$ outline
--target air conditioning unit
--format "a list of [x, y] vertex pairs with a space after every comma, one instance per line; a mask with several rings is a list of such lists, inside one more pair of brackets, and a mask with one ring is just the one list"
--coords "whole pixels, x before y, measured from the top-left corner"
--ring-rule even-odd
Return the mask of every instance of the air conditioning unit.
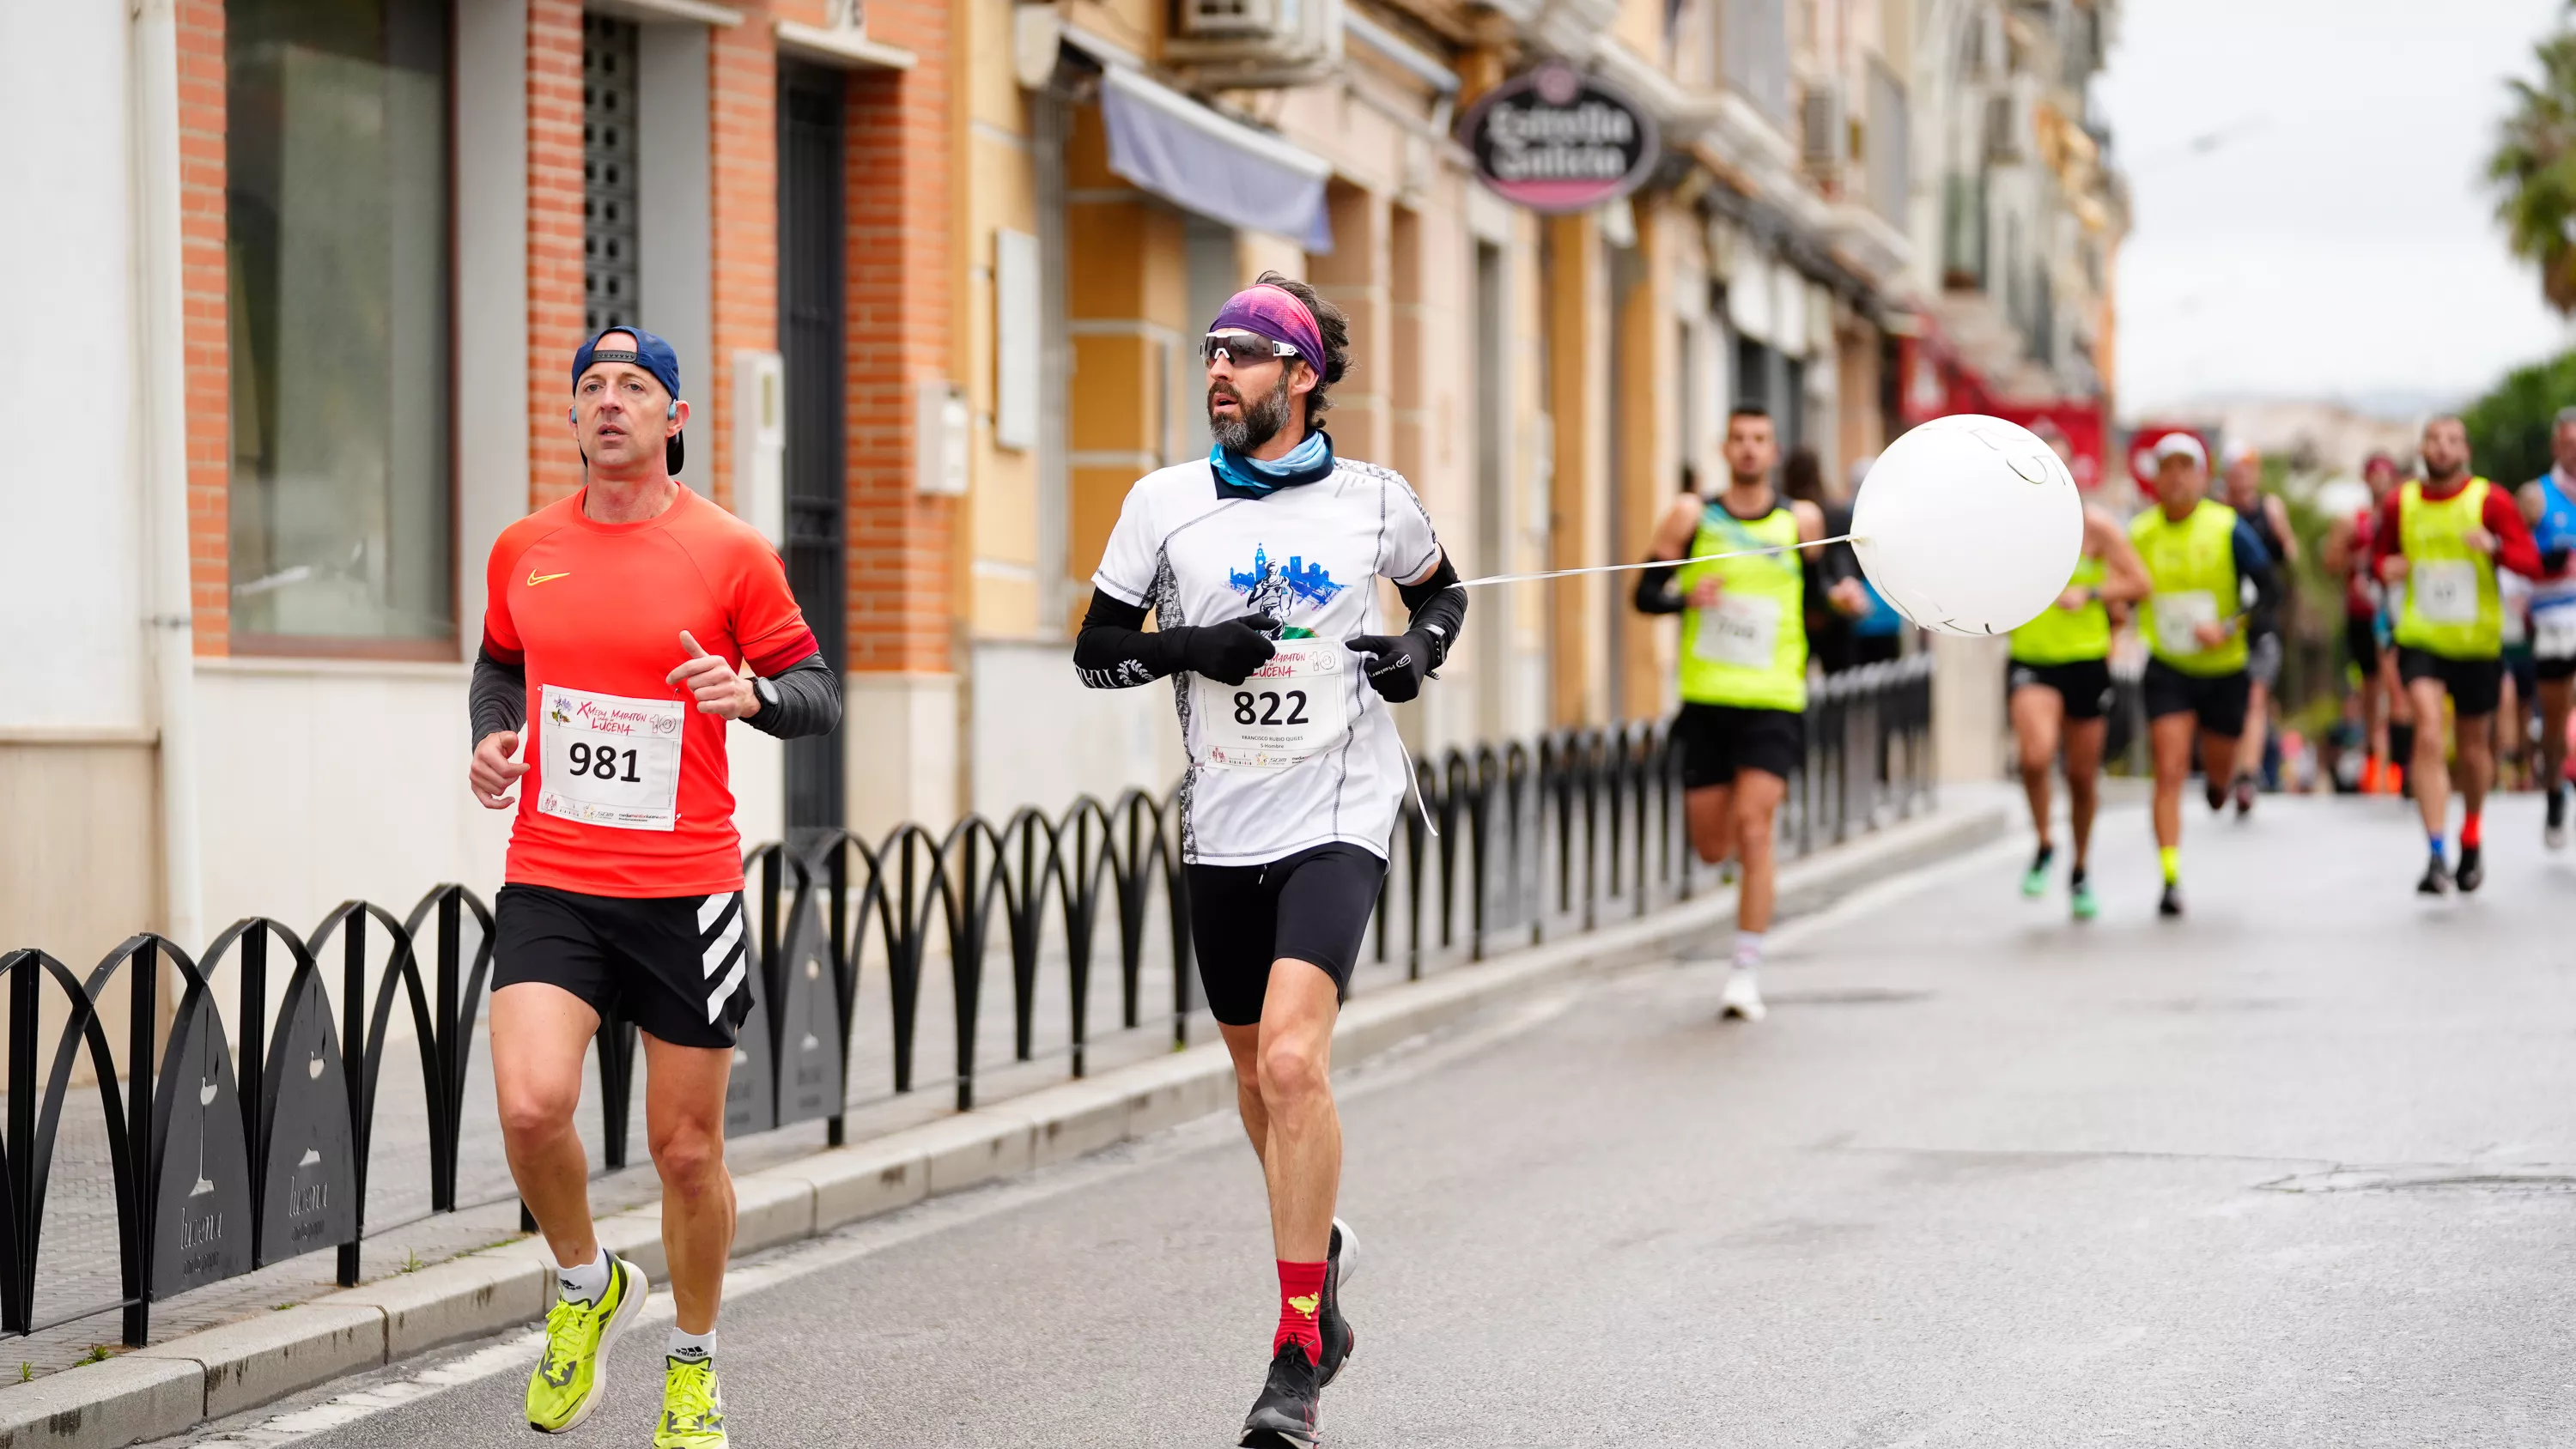
[[1342, 0], [1175, 0], [1173, 32], [1162, 57], [1202, 86], [1214, 88], [1288, 86], [1309, 83], [1337, 70], [1343, 54]]

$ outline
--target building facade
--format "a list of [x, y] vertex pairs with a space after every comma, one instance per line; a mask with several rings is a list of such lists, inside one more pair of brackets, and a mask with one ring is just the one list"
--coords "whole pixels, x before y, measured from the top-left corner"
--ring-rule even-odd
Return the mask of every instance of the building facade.
[[[867, 831], [1168, 784], [1180, 761], [1164, 692], [1081, 690], [1066, 659], [1094, 565], [1131, 482], [1208, 448], [1196, 340], [1225, 297], [1266, 268], [1308, 279], [1352, 315], [1355, 364], [1329, 419], [1339, 449], [1410, 477], [1465, 576], [1635, 560], [1678, 488], [1717, 478], [1726, 410], [1758, 402], [1839, 481], [1932, 393], [1966, 368], [2065, 398], [2103, 392], [2117, 191], [2082, 99], [2113, 0], [1053, 0], [140, 0], [133, 6], [0, 6], [0, 115], [26, 143], [0, 161], [9, 194], [44, 199], [38, 223], [0, 232], [12, 345], [0, 413], [13, 452], [0, 483], [8, 639], [37, 680], [0, 698], [0, 934], [79, 959], [146, 925], [193, 943], [245, 913], [304, 925], [347, 896], [404, 902], [441, 879], [496, 885], [508, 825], [465, 792], [465, 696], [494, 536], [581, 482], [565, 418], [570, 351], [594, 327], [634, 321], [675, 342], [694, 410], [682, 480], [766, 530], [847, 688], [840, 735], [786, 746], [736, 730], [737, 797], [747, 838], [833, 823]], [[1659, 714], [1671, 705], [1672, 626], [1626, 608], [1627, 579], [1599, 576], [1478, 592], [1464, 649], [1400, 722], [1421, 749]], [[1593, 211], [1543, 216], [1480, 182], [1458, 124], [1487, 91], [1551, 58], [1620, 91], [1661, 135], [1643, 187]], [[1978, 266], [1952, 269], [1950, 195], [1966, 173], [1984, 196]], [[2019, 160], [1969, 123], [2006, 97]], [[2009, 367], [1977, 350], [1988, 313], [2021, 354]]]

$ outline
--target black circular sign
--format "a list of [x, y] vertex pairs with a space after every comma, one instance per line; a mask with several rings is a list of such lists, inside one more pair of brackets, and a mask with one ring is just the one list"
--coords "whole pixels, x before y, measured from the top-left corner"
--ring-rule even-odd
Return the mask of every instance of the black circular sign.
[[1658, 139], [1653, 117], [1638, 104], [1597, 78], [1585, 76], [1562, 62], [1551, 61], [1502, 84], [1479, 101], [1464, 120], [1464, 140], [1486, 185], [1507, 199], [1539, 212], [1578, 213], [1625, 195], [1642, 185], [1658, 159]]

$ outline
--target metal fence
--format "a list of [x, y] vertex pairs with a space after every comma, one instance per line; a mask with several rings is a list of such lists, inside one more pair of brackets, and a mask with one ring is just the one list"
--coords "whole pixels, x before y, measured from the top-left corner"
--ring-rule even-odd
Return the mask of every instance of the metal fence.
[[[417, 1059], [430, 1215], [458, 1210], [468, 1124], [467, 1081], [491, 967], [491, 911], [478, 895], [452, 883], [434, 888], [401, 917], [365, 901], [344, 902], [307, 935], [264, 917], [236, 922], [196, 957], [158, 934], [137, 934], [81, 975], [38, 949], [0, 955], [0, 1008], [5, 1008], [5, 1143], [0, 1143], [0, 1334], [23, 1335], [120, 1310], [127, 1344], [147, 1341], [152, 1303], [308, 1252], [335, 1248], [340, 1282], [356, 1282], [368, 1219], [380, 1090], [388, 1060]], [[909, 824], [874, 842], [837, 830], [755, 848], [747, 858], [757, 1004], [744, 1027], [728, 1097], [729, 1136], [821, 1119], [837, 1144], [847, 1113], [870, 1101], [947, 1086], [962, 1111], [1003, 1054], [984, 1041], [987, 987], [1009, 991], [1009, 1062], [1061, 1059], [1073, 1077], [1089, 1068], [1094, 990], [1115, 992], [1119, 1028], [1187, 1042], [1196, 1012], [1175, 801], [1131, 790], [1109, 804], [1085, 797], [1057, 816], [1023, 808], [999, 824], [971, 815], [940, 835]], [[1416, 761], [1420, 806], [1401, 827], [1375, 933], [1377, 961], [1408, 975], [1650, 912], [1713, 878], [1687, 849], [1677, 752], [1658, 725], [1580, 730]], [[1814, 692], [1806, 757], [1781, 820], [1783, 850], [1798, 855], [1913, 812], [1930, 792], [1930, 659], [1921, 657], [1835, 676]], [[66, 1160], [110, 1180], [76, 1185], [115, 1210], [116, 1298], [36, 1308], [50, 1185], [68, 1106], [86, 1095], [105, 1149]], [[636, 1031], [611, 1019], [596, 1039], [605, 1167], [628, 1166]], [[927, 1075], [917, 1029], [926, 995], [945, 995], [954, 1027], [945, 1075]], [[856, 1031], [886, 1034], [879, 1081], [854, 1082]], [[860, 1018], [864, 973], [882, 975], [882, 1020]], [[1064, 1014], [1063, 1039], [1040, 1045], [1042, 1001]], [[1169, 984], [1168, 1001], [1146, 1002], [1149, 973]], [[215, 984], [230, 970], [231, 1032]], [[987, 981], [997, 946], [1008, 974]]]

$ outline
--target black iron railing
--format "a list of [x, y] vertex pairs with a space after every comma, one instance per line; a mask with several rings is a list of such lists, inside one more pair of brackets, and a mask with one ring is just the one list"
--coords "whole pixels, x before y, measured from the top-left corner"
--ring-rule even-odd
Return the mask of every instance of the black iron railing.
[[[400, 917], [367, 902], [344, 902], [306, 936], [265, 917], [233, 924], [197, 957], [155, 933], [130, 937], [83, 976], [38, 949], [0, 955], [0, 1006], [6, 1006], [5, 1143], [0, 1143], [0, 1334], [21, 1335], [120, 1310], [127, 1344], [146, 1342], [152, 1303], [308, 1252], [334, 1248], [340, 1282], [356, 1283], [369, 1222], [381, 1077], [407, 1023], [417, 1066], [428, 1214], [457, 1211], [469, 1117], [468, 1073], [491, 967], [491, 911], [466, 887], [441, 885]], [[989, 961], [997, 944], [1008, 958], [1011, 1062], [1061, 1057], [1074, 1077], [1089, 1069], [1096, 965], [1115, 963], [1119, 1030], [1167, 1027], [1174, 1045], [1187, 1044], [1194, 1012], [1186, 897], [1173, 800], [1131, 790], [1108, 804], [1087, 797], [1055, 816], [1024, 808], [999, 825], [972, 815], [941, 836], [907, 824], [874, 843], [843, 831], [805, 833], [748, 855], [758, 998], [737, 1051], [726, 1126], [733, 1136], [819, 1119], [837, 1144], [847, 1112], [870, 1101], [946, 1084], [961, 1111], [976, 1103]], [[1678, 756], [1658, 726], [1580, 730], [1416, 761], [1421, 806], [1402, 825], [1376, 932], [1376, 957], [1408, 974], [1647, 913], [1709, 880], [1685, 842]], [[1800, 854], [1909, 813], [1929, 797], [1930, 661], [1922, 658], [1842, 674], [1818, 689], [1808, 714], [1808, 756], [1781, 822], [1783, 847]], [[114, 1296], [37, 1308], [49, 1188], [67, 1105], [91, 1092], [104, 1149], [66, 1159], [106, 1177], [76, 1186], [115, 1212]], [[628, 1166], [635, 1028], [609, 1020], [597, 1040], [604, 1167]], [[952, 1072], [924, 1078], [917, 1031], [926, 988], [942, 983], [953, 1016]], [[890, 1045], [883, 1080], [853, 1087], [855, 1031], [865, 1027]], [[1064, 1040], [1040, 1047], [1048, 970], [1061, 972]], [[862, 971], [883, 972], [884, 1021], [859, 1021]], [[1168, 1010], [1145, 1001], [1149, 963], [1169, 984]], [[217, 1007], [229, 971], [232, 1030]]]

